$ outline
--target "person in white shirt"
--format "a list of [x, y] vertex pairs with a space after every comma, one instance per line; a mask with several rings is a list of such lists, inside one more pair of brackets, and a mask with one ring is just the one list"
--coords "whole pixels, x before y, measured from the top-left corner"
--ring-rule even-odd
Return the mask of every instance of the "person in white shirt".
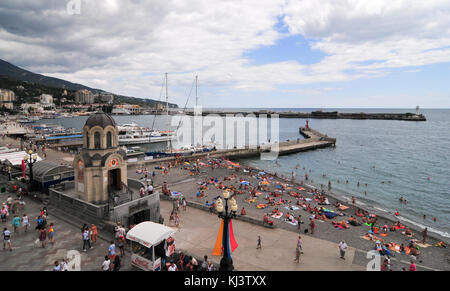
[[54, 265], [56, 266], [53, 267], [53, 271], [61, 271], [61, 267], [58, 261], [55, 261]]
[[148, 195], [152, 194], [153, 192], [153, 187], [150, 183], [147, 188], [147, 191]]
[[109, 256], [105, 256], [105, 260], [102, 265], [101, 270], [104, 271], [110, 271], [110, 264], [111, 262], [109, 258], [107, 257]]
[[343, 239], [339, 244], [340, 254], [340, 258], [345, 260], [345, 253], [347, 249], [347, 245]]

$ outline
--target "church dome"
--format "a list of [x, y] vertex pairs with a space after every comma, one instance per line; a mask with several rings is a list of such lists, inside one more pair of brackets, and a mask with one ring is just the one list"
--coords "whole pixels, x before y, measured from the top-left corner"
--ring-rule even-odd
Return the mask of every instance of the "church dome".
[[90, 115], [85, 124], [85, 126], [87, 126], [90, 128], [97, 126], [104, 128], [109, 125], [116, 127], [116, 124], [113, 118], [107, 114], [101, 111]]

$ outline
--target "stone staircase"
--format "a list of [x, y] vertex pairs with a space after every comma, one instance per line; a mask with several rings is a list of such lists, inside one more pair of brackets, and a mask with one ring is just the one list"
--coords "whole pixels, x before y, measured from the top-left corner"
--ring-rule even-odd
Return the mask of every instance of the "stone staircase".
[[132, 200], [132, 195], [133, 193], [129, 187], [123, 183], [122, 184], [122, 189], [120, 190], [113, 189], [113, 188], [109, 186], [108, 189], [109, 196], [110, 198], [110, 202], [112, 202], [112, 205], [120, 205], [124, 203], [128, 202]]

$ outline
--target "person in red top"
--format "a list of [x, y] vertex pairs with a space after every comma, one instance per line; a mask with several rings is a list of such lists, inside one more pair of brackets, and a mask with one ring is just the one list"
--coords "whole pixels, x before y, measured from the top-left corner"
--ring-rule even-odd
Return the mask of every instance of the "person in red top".
[[313, 219], [311, 218], [310, 217], [311, 223], [310, 221], [311, 233], [312, 235], [314, 233], [315, 223]]
[[412, 271], [416, 271], [416, 266], [414, 262], [415, 261], [411, 261], [411, 263], [409, 267], [409, 270]]

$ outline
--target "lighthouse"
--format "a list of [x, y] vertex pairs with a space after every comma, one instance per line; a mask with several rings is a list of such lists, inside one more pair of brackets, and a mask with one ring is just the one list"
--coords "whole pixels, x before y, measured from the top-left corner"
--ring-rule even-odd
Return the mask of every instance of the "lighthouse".
[[416, 115], [420, 115], [420, 109], [418, 105], [416, 107]]

